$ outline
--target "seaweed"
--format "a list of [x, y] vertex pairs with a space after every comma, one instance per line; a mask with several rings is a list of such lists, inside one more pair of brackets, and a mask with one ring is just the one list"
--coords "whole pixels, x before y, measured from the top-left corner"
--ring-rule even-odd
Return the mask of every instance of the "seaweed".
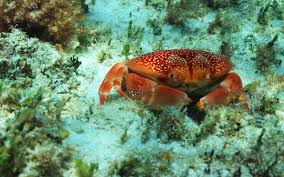
[[100, 51], [97, 55], [97, 56], [99, 63], [103, 63], [106, 59], [107, 57], [107, 53], [106, 52], [102, 50], [103, 51]]
[[77, 177], [92, 177], [94, 172], [94, 171], [98, 169], [98, 164], [94, 163], [92, 163], [88, 164], [84, 162], [81, 160], [77, 160], [75, 161], [76, 167], [76, 173]]
[[[157, 10], [161, 10], [165, 8], [166, 8], [167, 4], [168, 3], [164, 1], [166, 0], [145, 0], [145, 6], [153, 7], [153, 8]], [[168, 2], [172, 0], [167, 0]]]
[[155, 176], [159, 176], [167, 174], [167, 175], [171, 175], [172, 173], [170, 170], [170, 165], [173, 158], [174, 154], [171, 149], [167, 150], [159, 150], [156, 152], [139, 152], [139, 150], [134, 153], [133, 152], [129, 152], [125, 157], [121, 164], [117, 164], [115, 168], [112, 172], [117, 174], [122, 177], [128, 177], [137, 176], [146, 177]]
[[130, 52], [130, 49], [131, 47], [129, 43], [126, 43], [125, 45], [124, 43], [121, 54], [125, 56], [126, 60], [127, 59]]
[[155, 19], [151, 20], [153, 19], [149, 19], [147, 22], [147, 25], [152, 28], [153, 34], [158, 36], [159, 35], [163, 34], [162, 33], [162, 28], [160, 26], [159, 22]]
[[158, 127], [157, 128], [157, 136], [164, 142], [173, 141], [177, 141], [184, 140], [188, 134], [189, 133], [185, 125], [185, 114], [181, 113], [178, 113], [170, 111], [172, 109], [166, 110], [168, 109], [164, 110], [163, 111], [163, 112], [158, 115], [157, 120]]
[[[142, 40], [144, 33], [144, 29], [143, 27], [139, 27], [135, 25], [134, 25], [132, 20], [129, 20], [127, 32], [127, 35], [128, 39], [131, 39], [135, 41], [135, 39], [138, 43], [139, 42]], [[131, 13], [130, 16], [131, 18]]]
[[278, 36], [279, 35], [275, 35], [271, 41], [264, 45], [258, 45], [256, 51], [256, 57], [255, 59], [257, 71], [261, 73], [262, 74], [266, 74], [271, 70], [272, 66], [276, 66], [281, 64], [281, 61], [276, 59], [276, 56], [277, 52], [274, 47], [276, 40], [277, 42]]
[[128, 129], [127, 127], [124, 131], [124, 132], [120, 138], [120, 143], [121, 145], [125, 144], [128, 138]]
[[228, 8], [228, 7], [230, 8], [240, 4], [240, 0], [207, 0], [207, 6], [210, 8], [216, 9], [223, 8]]
[[[1, 151], [0, 156], [0, 173], [7, 177], [17, 176], [21, 174], [36, 176], [63, 176], [61, 171], [69, 160], [71, 156], [60, 147], [63, 139], [58, 139], [57, 136], [62, 129], [56, 120], [51, 121], [46, 117], [41, 117], [36, 113], [40, 110], [39, 106], [41, 103], [41, 91], [39, 91], [29, 101], [16, 112], [16, 116], [12, 119], [8, 120], [7, 125], [0, 135], [0, 147]], [[33, 163], [35, 165], [28, 166]], [[58, 112], [59, 115], [62, 112]]]
[[179, 1], [176, 3], [174, 3], [170, 0], [169, 0], [167, 6], [167, 13], [165, 18], [165, 22], [169, 24], [180, 28], [183, 29], [186, 27], [186, 23], [188, 19], [194, 19], [198, 17], [201, 17], [205, 15], [207, 10], [202, 2], [198, 1], [190, 0], [183, 0]]
[[77, 35], [77, 39], [79, 43], [79, 47], [78, 45], [75, 49], [76, 53], [80, 53], [86, 50], [87, 48], [87, 47], [91, 46], [92, 42], [93, 44], [93, 39], [94, 33], [93, 35], [92, 31], [85, 27], [80, 27], [80, 29], [78, 31]]
[[267, 23], [267, 18], [266, 14], [268, 10], [269, 6], [269, 5], [268, 3], [265, 7], [261, 7], [261, 8], [257, 17], [257, 22], [262, 25], [267, 25], [268, 21]]
[[219, 28], [219, 32], [221, 35], [225, 35], [229, 33], [233, 33], [238, 31], [239, 27], [239, 22], [236, 20], [232, 21], [231, 18], [235, 18], [236, 17], [228, 16], [227, 13], [220, 13], [219, 11], [215, 17], [214, 21], [210, 22], [208, 27], [207, 32], [212, 35], [213, 33], [214, 35]]
[[219, 14], [217, 15], [216, 16], [213, 22], [210, 22], [208, 27], [207, 32], [210, 34], [215, 34], [215, 32], [216, 28], [221, 26], [222, 24], [222, 22]]
[[11, 1], [9, 0], [3, 0], [0, 4], [0, 17], [1, 21], [0, 26], [0, 32], [5, 32], [10, 31], [11, 27], [16, 26], [27, 33], [29, 36], [36, 37], [44, 41], [52, 42], [54, 44], [58, 43], [60, 44], [67, 45], [70, 41], [73, 35], [76, 34], [76, 25], [75, 23], [81, 19], [82, 3], [80, 0], [73, 0], [69, 1], [63, 0], [50, 0], [46, 1], [42, 0], [30, 0], [28, 3], [24, 0]]
[[130, 19], [128, 25], [127, 32], [126, 30], [127, 36], [127, 42], [126, 40], [124, 45], [123, 45], [121, 54], [125, 56], [125, 59], [128, 59], [128, 57], [130, 54], [134, 55], [138, 55], [141, 53], [141, 49], [140, 44], [141, 46], [141, 41], [143, 40], [144, 36], [144, 27], [136, 26], [131, 18], [131, 12], [130, 14]]
[[276, 18], [283, 21], [284, 15], [283, 7], [284, 7], [283, 3], [280, 3], [276, 0], [273, 1], [268, 3], [264, 6], [261, 7], [258, 13], [257, 18], [257, 22], [261, 25], [266, 26], [271, 20]]
[[222, 41], [222, 43], [220, 47], [220, 55], [221, 55], [227, 58], [228, 59], [230, 59], [235, 49], [234, 49], [230, 43], [231, 42], [226, 41]]
[[263, 128], [257, 140], [257, 141], [252, 149], [252, 153], [248, 156], [243, 156], [243, 158], [242, 163], [248, 166], [253, 176], [283, 176], [284, 174], [282, 168], [283, 168], [283, 164], [284, 156], [283, 157], [284, 150], [282, 147], [284, 142], [283, 141], [284, 135], [283, 131], [279, 131], [279, 125], [273, 121], [272, 123], [271, 120], [267, 120], [265, 124], [266, 124], [265, 128]]
[[199, 133], [196, 136], [195, 140], [192, 142], [194, 145], [198, 143], [202, 140], [204, 139], [215, 131], [216, 124], [218, 123], [221, 117], [220, 113], [218, 112], [214, 112], [214, 114], [206, 117], [204, 122], [202, 122]]
[[0, 38], [0, 69], [1, 67], [0, 76], [1, 79], [8, 79], [15, 80], [21, 78], [28, 78], [32, 79], [38, 75], [41, 71], [46, 69], [60, 56], [55, 52], [54, 48], [47, 44], [41, 43], [38, 39], [34, 38], [29, 38], [26, 34], [19, 30], [14, 29], [9, 33], [1, 33]]

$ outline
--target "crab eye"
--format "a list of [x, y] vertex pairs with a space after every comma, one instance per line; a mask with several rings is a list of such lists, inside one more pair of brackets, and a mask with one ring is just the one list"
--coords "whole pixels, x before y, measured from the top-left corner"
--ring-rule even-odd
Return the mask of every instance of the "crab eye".
[[186, 83], [183, 83], [182, 86], [184, 88], [190, 88], [191, 87], [190, 84]]
[[173, 73], [171, 73], [167, 76], [171, 79], [175, 79], [175, 74]]
[[190, 84], [186, 83], [185, 82], [184, 86], [189, 88], [190, 86]]

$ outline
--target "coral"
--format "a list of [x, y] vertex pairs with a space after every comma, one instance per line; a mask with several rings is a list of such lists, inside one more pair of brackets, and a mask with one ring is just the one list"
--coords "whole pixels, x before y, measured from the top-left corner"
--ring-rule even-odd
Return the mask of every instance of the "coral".
[[41, 87], [45, 87], [45, 91], [49, 91], [49, 87], [52, 89], [58, 88], [59, 83], [63, 86], [73, 76], [80, 64], [77, 57], [63, 57], [52, 47], [48, 44], [42, 42], [35, 38], [29, 38], [21, 31], [15, 29], [8, 33], [2, 33], [0, 36], [0, 62], [3, 69], [0, 73], [0, 78], [3, 79], [2, 86], [3, 91], [0, 98], [1, 108], [9, 113], [19, 109], [22, 106], [29, 105], [34, 97], [35, 90], [37, 90]]
[[63, 0], [20, 0], [14, 1], [4, 0], [0, 2], [0, 17], [1, 21], [0, 28], [0, 32], [7, 31], [12, 27], [16, 26], [27, 33], [29, 36], [33, 36], [37, 37], [42, 40], [60, 44], [67, 45], [71, 38], [76, 32], [76, 27], [75, 22], [80, 19], [82, 1], [78, 0], [73, 0], [69, 1]]
[[[67, 90], [71, 87], [75, 88], [74, 81], [68, 83], [81, 63], [77, 57], [62, 57], [50, 44], [42, 42], [35, 38], [28, 38], [26, 34], [14, 28], [10, 33], [1, 33], [0, 38], [0, 63], [6, 63], [4, 72], [2, 72], [0, 86], [1, 93], [0, 102], [0, 119], [1, 123], [0, 132], [0, 174], [7, 177], [14, 176], [26, 177], [29, 176], [63, 176], [63, 171], [71, 157], [70, 153], [70, 149], [65, 149], [62, 145], [63, 140], [69, 137], [69, 132], [63, 128], [59, 118], [66, 103], [71, 98], [66, 94], [62, 94], [62, 89]], [[21, 66], [28, 66], [28, 71]]]
[[61, 57], [50, 45], [42, 43], [36, 38], [28, 38], [26, 34], [17, 29], [13, 29], [10, 33], [1, 33], [0, 38], [0, 61], [2, 70], [0, 72], [0, 78], [5, 79], [3, 78], [16, 79], [22, 77], [29, 78], [33, 78], [41, 72], [51, 65]]
[[0, 67], [4, 67], [0, 72], [0, 78], [5, 79], [10, 79], [29, 78], [33, 79], [42, 75], [49, 77], [60, 77], [69, 78], [77, 70], [81, 63], [76, 56], [70, 56], [72, 57], [66, 55], [62, 56], [51, 46], [47, 43], [43, 43], [35, 38], [29, 38], [26, 34], [19, 30], [14, 29], [9, 33], [1, 33], [0, 38]]
[[[70, 97], [68, 93], [72, 88], [76, 88], [76, 82], [72, 79], [81, 63], [76, 56], [60, 55], [50, 44], [41, 42], [38, 38], [28, 38], [26, 34], [14, 28], [10, 33], [1, 33], [0, 38], [0, 63], [6, 63], [3, 67], [4, 71], [1, 75], [0, 88], [0, 119], [1, 123], [0, 132], [0, 175], [7, 177], [18, 176], [22, 177], [35, 176], [63, 176], [63, 172], [71, 157], [69, 148], [64, 148], [62, 144], [63, 140], [69, 137], [69, 132], [64, 128], [59, 120], [65, 104], [69, 101]], [[28, 66], [29, 70], [25, 69], [21, 66]]]
[[[243, 114], [241, 111], [235, 108], [223, 108], [219, 107], [215, 110], [210, 110], [208, 114], [213, 116], [207, 116], [200, 126], [200, 130], [196, 137], [198, 138], [193, 141], [194, 146], [200, 150], [199, 158], [203, 159], [207, 167], [204, 173], [214, 174], [215, 173], [221, 169], [230, 171], [230, 174], [246, 174], [243, 170], [237, 168], [247, 168], [252, 176], [282, 176], [283, 174], [283, 162], [283, 139], [284, 133], [281, 129], [281, 123], [278, 122], [274, 116], [266, 116], [261, 126], [258, 123], [255, 117]], [[214, 167], [216, 163], [220, 164], [218, 168]], [[199, 165], [192, 167], [194, 168], [201, 168], [199, 163]], [[201, 152], [205, 150], [206, 153]]]

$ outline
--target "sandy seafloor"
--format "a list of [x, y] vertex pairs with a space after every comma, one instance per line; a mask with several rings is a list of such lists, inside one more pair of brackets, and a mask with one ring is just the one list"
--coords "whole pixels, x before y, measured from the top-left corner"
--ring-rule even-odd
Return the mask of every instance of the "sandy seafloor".
[[[59, 84], [56, 92], [66, 92], [70, 97], [64, 108], [60, 118], [63, 127], [69, 131], [69, 137], [64, 140], [63, 146], [71, 148], [74, 159], [79, 159], [87, 163], [96, 163], [99, 167], [94, 171], [93, 176], [105, 177], [110, 176], [197, 176], [240, 176], [244, 177], [255, 176], [284, 176], [284, 94], [283, 90], [284, 58], [284, 21], [277, 18], [269, 18], [268, 24], [263, 27], [256, 20], [259, 9], [269, 1], [260, 1], [254, 2], [242, 1], [240, 5], [205, 11], [205, 15], [186, 20], [183, 27], [167, 24], [164, 20], [166, 15], [166, 2], [149, 1], [154, 4], [158, 4], [156, 8], [152, 5], [145, 6], [145, 1], [111, 0], [97, 0], [94, 5], [89, 5], [89, 13], [86, 19], [86, 24], [101, 32], [102, 38], [82, 52], [76, 55], [81, 63], [76, 73], [72, 78], [72, 82], [77, 84], [76, 88], [71, 91]], [[187, 115], [186, 111], [170, 109], [159, 112], [153, 112], [140, 104], [126, 100], [113, 91], [110, 98], [103, 107], [99, 107], [98, 88], [105, 75], [112, 65], [125, 59], [122, 53], [124, 44], [130, 44], [129, 58], [145, 53], [160, 49], [175, 49], [182, 48], [206, 50], [219, 54], [221, 53], [220, 47], [223, 41], [228, 42], [233, 49], [230, 55], [230, 60], [234, 66], [232, 70], [241, 76], [244, 87], [256, 81], [261, 81], [254, 89], [248, 91], [247, 97], [252, 113], [245, 113], [237, 103], [206, 110], [207, 115], [200, 124]], [[268, 74], [257, 72], [255, 59], [258, 46], [267, 44], [275, 35], [279, 36], [273, 47], [276, 52], [276, 59], [283, 62], [279, 65], [272, 65]], [[238, 24], [237, 29], [225, 29], [225, 34], [221, 34], [222, 27], [216, 27], [214, 34], [208, 34], [208, 25], [215, 20], [217, 12], [222, 14], [222, 18], [226, 17], [223, 23], [228, 26]], [[142, 36], [129, 39], [128, 35], [129, 20], [132, 20], [134, 28], [144, 28]], [[64, 177], [76, 176], [76, 167], [73, 159], [64, 171]], [[150, 19], [155, 19], [157, 24], [161, 29], [161, 34], [153, 35], [153, 28], [146, 23]], [[277, 99], [267, 107], [263, 109], [264, 99]], [[15, 115], [1, 110], [2, 115], [9, 118]], [[103, 52], [106, 56], [103, 62], [98, 61]], [[45, 85], [44, 81], [37, 81], [36, 87], [41, 84]], [[56, 55], [61, 55], [55, 49], [51, 48]], [[283, 7], [283, 1], [277, 0]]]

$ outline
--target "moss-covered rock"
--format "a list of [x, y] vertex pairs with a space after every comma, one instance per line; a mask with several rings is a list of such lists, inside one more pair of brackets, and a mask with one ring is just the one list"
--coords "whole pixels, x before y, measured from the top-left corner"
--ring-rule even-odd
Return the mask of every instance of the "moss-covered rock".
[[6, 0], [0, 1], [0, 19], [2, 19], [0, 25], [0, 32], [7, 31], [13, 26], [17, 26], [27, 33], [30, 36], [37, 37], [45, 41], [67, 45], [69, 41], [74, 33], [76, 33], [76, 29], [75, 22], [79, 20], [82, 9], [82, 1], [78, 0], [73, 0], [69, 1], [63, 0], [49, 0], [45, 1], [41, 0], [29, 0], [31, 1], [24, 0], [12, 1]]

